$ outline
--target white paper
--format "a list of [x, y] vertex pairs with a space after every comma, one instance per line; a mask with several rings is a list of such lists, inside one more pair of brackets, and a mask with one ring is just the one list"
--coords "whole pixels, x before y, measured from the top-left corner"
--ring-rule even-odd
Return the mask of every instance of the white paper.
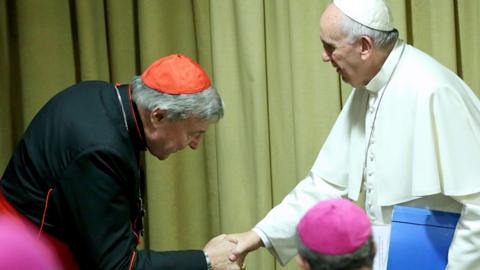
[[386, 270], [387, 268], [388, 255], [390, 236], [391, 225], [372, 225], [373, 233], [373, 239], [376, 245], [376, 255], [374, 261], [373, 270]]

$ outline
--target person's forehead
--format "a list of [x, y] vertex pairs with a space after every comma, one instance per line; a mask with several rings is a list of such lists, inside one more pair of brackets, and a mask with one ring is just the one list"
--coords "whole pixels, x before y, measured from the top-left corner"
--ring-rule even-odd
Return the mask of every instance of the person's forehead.
[[324, 42], [329, 44], [333, 44], [343, 39], [345, 35], [343, 33], [341, 29], [340, 24], [342, 17], [341, 11], [333, 5], [330, 5], [325, 11], [322, 16], [320, 20], [320, 39]]
[[322, 43], [330, 45], [334, 45], [340, 43], [344, 40], [345, 36], [341, 30], [338, 26], [335, 27], [331, 26], [333, 27], [324, 28], [320, 27], [320, 39]]
[[332, 24], [337, 22], [341, 19], [343, 15], [341, 11], [333, 4], [330, 4], [324, 11], [321, 16], [320, 18], [320, 22], [321, 24], [325, 24], [332, 23]]

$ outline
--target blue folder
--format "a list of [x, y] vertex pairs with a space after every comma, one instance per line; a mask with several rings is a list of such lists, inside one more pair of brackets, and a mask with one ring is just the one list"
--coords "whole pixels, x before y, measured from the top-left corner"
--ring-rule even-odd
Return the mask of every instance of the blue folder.
[[448, 251], [460, 214], [409, 207], [399, 206], [395, 206], [393, 210], [387, 268], [389, 270], [403, 270], [407, 269], [412, 270], [416, 269], [423, 270], [444, 270], [447, 264], [448, 256]]

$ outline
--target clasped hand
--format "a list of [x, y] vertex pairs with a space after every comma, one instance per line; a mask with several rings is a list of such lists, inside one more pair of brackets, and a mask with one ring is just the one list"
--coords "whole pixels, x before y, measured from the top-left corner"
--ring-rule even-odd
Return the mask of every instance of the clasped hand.
[[214, 270], [239, 270], [244, 269], [243, 265], [244, 257], [237, 259], [239, 260], [232, 261], [228, 258], [235, 250], [238, 242], [237, 240], [226, 235], [222, 234], [210, 240], [206, 245], [203, 250], [207, 253], [210, 259], [212, 266]]
[[259, 236], [254, 231], [246, 231], [248, 232], [227, 235], [223, 234], [216, 237], [209, 241], [203, 250], [209, 255], [214, 270], [234, 270], [245, 269], [244, 264], [244, 259], [249, 252], [257, 249], [263, 245]]

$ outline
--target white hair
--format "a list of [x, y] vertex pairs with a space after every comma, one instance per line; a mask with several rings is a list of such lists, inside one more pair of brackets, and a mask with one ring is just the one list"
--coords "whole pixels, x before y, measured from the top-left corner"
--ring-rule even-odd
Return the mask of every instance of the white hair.
[[394, 29], [390, 31], [386, 31], [376, 30], [362, 24], [352, 19], [343, 13], [342, 14], [343, 18], [340, 23], [342, 30], [347, 36], [350, 43], [354, 42], [363, 36], [368, 36], [374, 41], [374, 46], [381, 49], [385, 49], [391, 46], [397, 41], [398, 37], [398, 30]]
[[145, 86], [140, 76], [135, 76], [132, 82], [132, 100], [138, 105], [148, 110], [152, 111], [158, 108], [165, 110], [167, 119], [172, 121], [184, 119], [191, 117], [197, 117], [212, 122], [217, 122], [224, 116], [224, 104], [222, 99], [214, 87], [210, 86], [210, 87], [200, 92], [191, 94], [169, 94], [158, 91]]

